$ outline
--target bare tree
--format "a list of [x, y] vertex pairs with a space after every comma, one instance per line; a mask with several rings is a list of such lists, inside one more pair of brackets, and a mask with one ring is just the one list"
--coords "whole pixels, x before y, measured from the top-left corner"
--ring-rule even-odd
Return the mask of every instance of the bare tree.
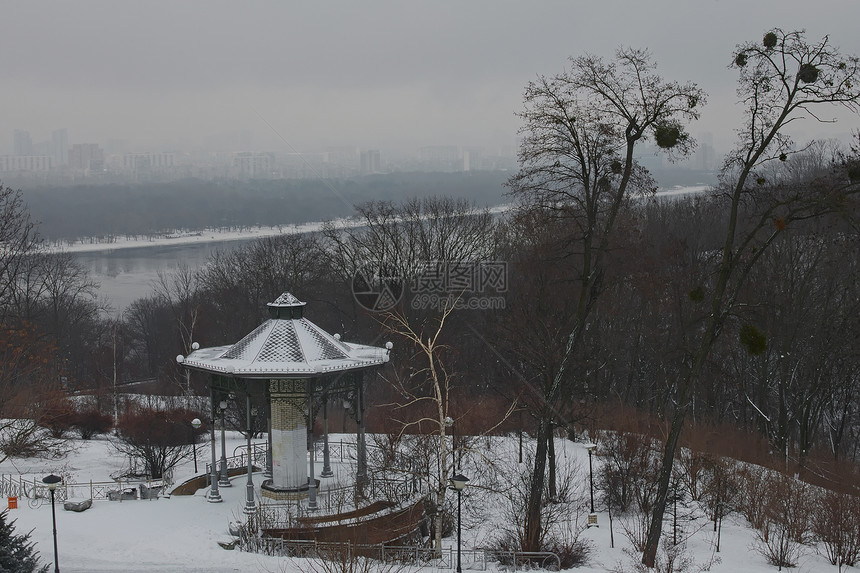
[[565, 334], [557, 366], [543, 392], [531, 495], [525, 517], [527, 524], [523, 550], [538, 550], [547, 452], [555, 410], [571, 392], [570, 364], [580, 344], [592, 311], [605, 285], [607, 258], [619, 215], [631, 195], [652, 193], [654, 185], [646, 170], [634, 161], [634, 148], [651, 137], [659, 148], [681, 155], [690, 151], [693, 143], [681, 122], [697, 118], [706, 95], [695, 85], [666, 81], [656, 73], [656, 65], [646, 51], [622, 48], [610, 63], [591, 55], [571, 59], [571, 69], [550, 78], [540, 77], [526, 87], [519, 173], [508, 182], [512, 192], [528, 208], [535, 208], [562, 219], [568, 228], [566, 264], [575, 278], [572, 288], [575, 301], [569, 328]]
[[429, 410], [427, 414], [414, 420], [398, 420], [401, 426], [401, 432], [427, 424], [432, 428], [431, 432], [438, 440], [438, 458], [435, 472], [427, 472], [431, 488], [434, 492], [432, 504], [435, 510], [433, 534], [436, 548], [441, 549], [443, 526], [442, 512], [450, 474], [447, 440], [446, 433], [452, 422], [449, 416], [449, 402], [451, 390], [452, 374], [448, 372], [443, 357], [446, 347], [440, 340], [446, 321], [454, 309], [453, 298], [450, 304], [445, 306], [438, 317], [426, 329], [414, 327], [402, 313], [392, 312], [385, 316], [385, 325], [389, 331], [405, 339], [415, 351], [415, 362], [416, 366], [405, 379], [395, 381], [395, 386], [403, 401], [397, 405], [398, 409]]
[[41, 243], [22, 197], [21, 191], [4, 186], [0, 182], [0, 243], [3, 247], [0, 251], [0, 321], [5, 322], [7, 315], [9, 298], [14, 291], [22, 266], [26, 261], [26, 256], [36, 251]]
[[643, 562], [647, 567], [654, 565], [660, 539], [673, 463], [683, 425], [691, 406], [694, 387], [702, 374], [711, 351], [736, 306], [742, 287], [763, 253], [779, 234], [793, 223], [843, 208], [845, 196], [860, 190], [860, 185], [852, 184], [844, 174], [832, 180], [812, 181], [804, 185], [770, 184], [762, 171], [771, 162], [787, 159], [792, 150], [792, 142], [785, 132], [786, 125], [803, 117], [819, 119], [817, 108], [836, 103], [856, 112], [860, 91], [857, 57], [845, 57], [832, 47], [827, 37], [818, 42], [809, 42], [803, 32], [774, 29], [765, 34], [761, 42], [749, 42], [737, 47], [732, 65], [740, 72], [738, 95], [744, 108], [744, 123], [738, 131], [738, 144], [726, 160], [721, 183], [726, 212], [724, 239], [714, 273], [715, 279], [706, 289], [706, 301], [710, 310], [685, 361], [686, 371], [679, 382], [670, 430], [666, 439], [656, 501], [654, 505]]
[[[155, 295], [161, 306], [169, 310], [174, 319], [175, 327], [182, 345], [182, 354], [186, 355], [192, 352], [192, 345], [194, 341], [195, 332], [200, 314], [201, 302], [198, 273], [184, 263], [180, 263], [172, 273], [166, 273], [159, 271], [157, 280], [153, 284]], [[185, 392], [190, 394], [190, 371], [185, 369]]]

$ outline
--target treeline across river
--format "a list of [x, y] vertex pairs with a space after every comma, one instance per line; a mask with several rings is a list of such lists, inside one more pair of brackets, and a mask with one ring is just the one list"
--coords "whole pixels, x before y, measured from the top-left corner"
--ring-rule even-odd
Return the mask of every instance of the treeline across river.
[[208, 229], [232, 230], [257, 226], [275, 226], [333, 219], [354, 214], [356, 205], [373, 200], [399, 201], [409, 197], [447, 196], [466, 199], [478, 206], [493, 206], [505, 201], [504, 183], [510, 174], [503, 171], [488, 172], [383, 174], [344, 180], [299, 180], [207, 181], [192, 179], [167, 183], [36, 188], [21, 189], [34, 221], [39, 221], [39, 232], [47, 241], [74, 241], [90, 237], [104, 238], [154, 235]]

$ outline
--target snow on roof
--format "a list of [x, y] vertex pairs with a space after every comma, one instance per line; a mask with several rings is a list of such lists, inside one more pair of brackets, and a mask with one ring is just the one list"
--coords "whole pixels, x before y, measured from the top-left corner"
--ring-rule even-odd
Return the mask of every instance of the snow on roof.
[[[239, 377], [276, 377], [292, 376], [309, 377], [314, 375], [379, 365], [388, 361], [388, 349], [344, 342], [297, 314], [295, 318], [271, 318], [233, 345], [199, 349], [194, 351], [181, 361], [187, 367], [214, 373], [229, 374]], [[289, 293], [284, 293], [273, 303], [268, 303], [269, 307], [294, 307], [306, 305]]]

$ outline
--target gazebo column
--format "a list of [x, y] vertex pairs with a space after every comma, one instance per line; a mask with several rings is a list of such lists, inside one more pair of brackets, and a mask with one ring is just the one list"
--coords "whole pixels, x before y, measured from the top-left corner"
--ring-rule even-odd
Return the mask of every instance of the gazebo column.
[[246, 500], [244, 510], [245, 515], [252, 515], [255, 511], [256, 507], [254, 497], [253, 470], [253, 454], [251, 437], [252, 435], [252, 414], [250, 389], [246, 381], [246, 410], [247, 432], [247, 449], [248, 453], [247, 466]]
[[327, 392], [323, 394], [323, 427], [324, 433], [323, 438], [324, 442], [323, 453], [323, 468], [321, 473], [321, 477], [331, 477], [334, 475], [331, 468], [330, 459], [328, 424], [327, 406], [329, 394]]
[[363, 486], [367, 481], [367, 462], [365, 432], [365, 412], [364, 377], [361, 372], [356, 372], [356, 391], [355, 389], [356, 401], [357, 435], [357, 469], [356, 480], [358, 485]]
[[314, 421], [313, 404], [313, 380], [308, 380], [308, 398], [307, 403], [308, 425], [308, 432], [309, 468], [309, 474], [308, 483], [309, 491], [308, 510], [313, 511], [317, 510], [316, 488], [315, 469], [314, 465], [315, 457], [315, 452], [313, 432]]
[[267, 443], [264, 477], [268, 479], [272, 479], [272, 433], [271, 400], [270, 396], [267, 391], [265, 403], [266, 413]]
[[210, 383], [210, 432], [211, 454], [211, 462], [210, 467], [211, 473], [209, 477], [210, 485], [210, 489], [206, 499], [210, 502], [216, 503], [222, 501], [218, 486], [218, 481], [216, 443], [215, 425], [216, 413], [214, 395], [214, 390]]
[[272, 460], [272, 479], [263, 484], [263, 496], [278, 500], [295, 499], [305, 497], [308, 489], [307, 430], [305, 422], [306, 392], [304, 380], [270, 380]]

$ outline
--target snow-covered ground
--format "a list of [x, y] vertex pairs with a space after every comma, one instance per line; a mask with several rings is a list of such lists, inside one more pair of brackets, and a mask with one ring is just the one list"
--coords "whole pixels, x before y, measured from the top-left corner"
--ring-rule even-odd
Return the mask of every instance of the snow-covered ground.
[[[300, 560], [224, 550], [216, 542], [228, 538], [228, 522], [241, 520], [246, 476], [233, 477], [234, 487], [221, 489], [223, 504], [207, 503], [204, 489], [193, 496], [173, 496], [152, 501], [140, 500], [118, 502], [94, 501], [92, 508], [82, 513], [68, 512], [58, 506], [57, 517], [59, 563], [63, 572], [152, 572], [298, 572], [309, 567]], [[740, 517], [728, 518], [723, 524], [720, 553], [715, 553], [712, 523], [703, 520], [696, 526], [686, 526], [689, 553], [698, 565], [688, 571], [697, 571], [713, 560], [710, 570], [717, 572], [768, 572], [777, 570], [752, 548], [755, 535]], [[126, 465], [127, 461], [114, 452], [106, 439], [78, 442], [67, 458], [60, 460], [8, 460], [0, 465], [0, 474], [21, 473], [39, 476], [57, 472], [76, 482], [108, 481], [110, 474]], [[505, 524], [504, 498], [476, 487], [465, 492], [463, 508], [463, 548], [485, 546]], [[629, 546], [616, 518], [614, 532], [615, 548], [610, 548], [609, 520], [606, 513], [598, 513], [599, 527], [588, 529], [581, 534], [594, 546], [589, 564], [576, 570], [588, 573], [633, 569], [634, 559], [623, 550]], [[9, 512], [19, 532], [30, 531], [45, 564], [54, 561], [50, 506], [46, 504], [32, 510], [24, 500], [17, 509]], [[587, 497], [587, 453], [583, 446], [560, 439], [556, 446], [561, 463], [576, 469], [577, 494], [584, 505]], [[826, 560], [810, 550], [801, 560], [797, 572], [836, 571]], [[493, 440], [495, 455], [515, 452], [516, 439]], [[179, 483], [193, 474], [193, 463], [189, 461], [177, 469], [175, 481]], [[228, 455], [243, 442], [238, 434], [228, 434]], [[505, 479], [514, 479], [519, 467], [513, 460]], [[482, 478], [473, 473], [470, 485], [481, 486]], [[202, 469], [208, 448], [203, 448], [204, 455], [198, 460]], [[456, 538], [448, 538], [446, 544], [456, 544]], [[477, 467], [464, 464], [463, 472]], [[255, 474], [255, 482], [258, 489], [261, 477]], [[584, 506], [579, 514], [584, 517], [586, 510]]]

